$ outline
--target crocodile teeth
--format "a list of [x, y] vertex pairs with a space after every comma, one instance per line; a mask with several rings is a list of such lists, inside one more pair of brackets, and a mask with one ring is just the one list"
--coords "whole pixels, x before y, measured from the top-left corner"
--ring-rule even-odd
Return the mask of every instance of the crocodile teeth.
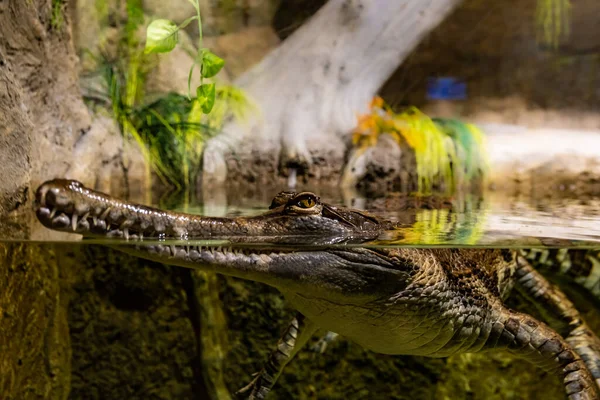
[[50, 213], [49, 218], [52, 219], [53, 219], [56, 213], [57, 209], [58, 208], [53, 208]]
[[102, 220], [105, 220], [108, 215], [109, 211], [110, 213], [111, 207], [107, 207], [106, 210], [98, 217]]
[[127, 241], [129, 238], [130, 237], [128, 228], [124, 228], [126, 229], [123, 229], [123, 236]]
[[76, 231], [77, 229], [77, 224], [78, 218], [77, 213], [73, 213], [71, 220], [71, 227], [73, 231]]

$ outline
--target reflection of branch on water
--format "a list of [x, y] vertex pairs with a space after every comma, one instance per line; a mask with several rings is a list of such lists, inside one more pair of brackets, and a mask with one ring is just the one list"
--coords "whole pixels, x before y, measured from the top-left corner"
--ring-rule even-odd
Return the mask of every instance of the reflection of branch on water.
[[196, 336], [197, 348], [197, 366], [194, 371], [198, 393], [198, 398], [213, 400], [230, 400], [231, 396], [223, 380], [223, 371], [222, 366], [227, 347], [227, 326], [219, 294], [217, 274], [188, 269], [182, 271], [183, 279], [191, 315], [190, 316]]

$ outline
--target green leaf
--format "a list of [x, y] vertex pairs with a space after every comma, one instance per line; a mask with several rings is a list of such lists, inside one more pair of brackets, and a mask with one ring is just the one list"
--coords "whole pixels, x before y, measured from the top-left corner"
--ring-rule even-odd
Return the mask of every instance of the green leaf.
[[205, 114], [209, 114], [214, 106], [215, 98], [215, 82], [210, 84], [204, 84], [200, 85], [197, 89], [197, 98], [201, 105], [202, 110]]
[[157, 53], [164, 53], [169, 52], [174, 49], [178, 41], [178, 33], [179, 29], [175, 23], [165, 19], [157, 19], [150, 23], [147, 29], [145, 52], [146, 54]]
[[214, 54], [208, 50], [204, 50], [202, 53], [202, 68], [201, 73], [202, 77], [206, 78], [210, 78], [214, 76], [221, 70], [224, 65], [224, 60]]

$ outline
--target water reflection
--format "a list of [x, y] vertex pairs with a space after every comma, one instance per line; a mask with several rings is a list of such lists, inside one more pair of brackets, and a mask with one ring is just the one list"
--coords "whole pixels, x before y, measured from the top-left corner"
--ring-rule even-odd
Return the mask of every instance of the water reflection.
[[[321, 195], [322, 199], [335, 205], [362, 209], [401, 223], [402, 228], [393, 232], [386, 232], [376, 241], [364, 245], [430, 246], [434, 245], [457, 246], [500, 246], [523, 247], [539, 246], [558, 247], [592, 247], [600, 245], [600, 198], [577, 198], [559, 195], [538, 197], [534, 194], [511, 194], [503, 192], [459, 193], [453, 195], [437, 194], [429, 196], [401, 193], [391, 193], [384, 197], [366, 197], [355, 191], [329, 188], [302, 188], [298, 190], [311, 190]], [[275, 194], [278, 190], [274, 188], [245, 197], [228, 196], [225, 190], [220, 193], [212, 191], [209, 195], [205, 194], [204, 202], [193, 201], [186, 204], [171, 202], [166, 208], [205, 215], [220, 216], [254, 215], [266, 210], [270, 200], [268, 193]]]
[[[302, 187], [297, 190], [309, 190], [319, 194], [324, 201], [335, 205], [363, 209], [399, 223], [401, 227], [393, 231], [385, 232], [376, 240], [367, 243], [358, 240], [364, 246], [437, 246], [584, 247], [600, 247], [600, 198], [589, 197], [579, 198], [556, 195], [514, 194], [490, 191], [483, 193], [458, 193], [451, 196], [440, 194], [425, 196], [402, 193], [391, 193], [383, 197], [366, 197], [357, 192], [330, 187]], [[209, 216], [226, 216], [257, 215], [267, 210], [272, 198], [281, 188], [247, 189], [218, 188], [196, 195], [181, 192], [158, 196], [152, 200], [153, 205], [165, 209]], [[25, 221], [5, 221], [2, 226], [11, 226], [0, 233], [0, 240], [69, 241], [79, 241], [80, 236], [53, 232], [42, 227], [33, 217]], [[296, 240], [290, 236], [287, 244], [308, 245], [357, 244], [357, 241], [334, 238], [314, 238], [304, 237]], [[196, 244], [205, 245], [254, 242], [265, 244], [273, 243], [272, 238], [218, 238], [229, 239], [226, 243], [202, 240], [207, 238], [189, 238]], [[92, 239], [90, 243], [116, 243], [119, 239]], [[19, 223], [25, 228], [20, 230], [13, 227]], [[133, 195], [136, 200], [141, 197]]]

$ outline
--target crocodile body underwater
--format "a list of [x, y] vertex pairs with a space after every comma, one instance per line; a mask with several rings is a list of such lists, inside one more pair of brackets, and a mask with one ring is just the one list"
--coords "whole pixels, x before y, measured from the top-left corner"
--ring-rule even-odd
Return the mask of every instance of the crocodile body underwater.
[[[75, 181], [53, 180], [40, 186], [36, 194], [36, 214], [41, 223], [50, 229], [96, 237], [118, 237], [132, 240], [132, 245], [110, 245], [134, 255], [172, 265], [199, 269], [260, 282], [277, 288], [298, 312], [262, 369], [239, 394], [252, 400], [265, 398], [285, 366], [319, 328], [335, 332], [376, 353], [446, 357], [457, 353], [504, 350], [560, 376], [568, 399], [599, 399], [600, 367], [600, 341], [590, 330], [568, 298], [537, 271], [516, 251], [504, 249], [396, 248], [362, 247], [356, 243], [367, 242], [396, 227], [394, 223], [362, 211], [329, 205], [310, 192], [282, 192], [274, 198], [269, 211], [254, 217], [217, 218], [171, 212], [126, 202], [92, 190]], [[515, 288], [536, 303], [557, 326], [556, 330], [527, 314], [509, 309], [502, 302]], [[153, 241], [148, 239], [223, 239], [251, 243], [264, 241], [277, 245], [270, 247], [212, 247]], [[338, 243], [354, 243], [350, 246], [333, 246]]]

